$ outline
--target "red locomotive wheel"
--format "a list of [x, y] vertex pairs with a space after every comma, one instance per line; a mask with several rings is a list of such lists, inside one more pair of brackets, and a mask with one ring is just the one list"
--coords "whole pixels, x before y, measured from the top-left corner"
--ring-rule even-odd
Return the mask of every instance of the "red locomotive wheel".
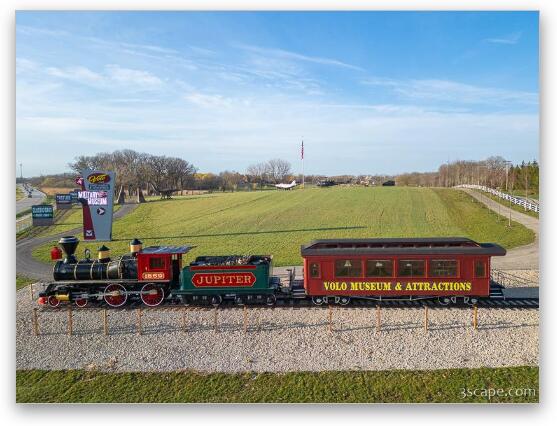
[[54, 296], [53, 295], [48, 297], [48, 304], [52, 307], [58, 307], [60, 303], [60, 300]]
[[88, 302], [89, 301], [85, 298], [79, 298], [75, 300], [76, 307], [77, 306], [81, 308], [86, 306]]
[[161, 304], [164, 299], [164, 292], [163, 288], [155, 286], [154, 284], [147, 284], [142, 287], [141, 292], [141, 296], [140, 294], [141, 299], [145, 305], [153, 307]]
[[119, 307], [125, 304], [127, 300], [127, 293], [125, 289], [122, 285], [118, 284], [111, 284], [104, 290], [104, 299], [107, 304], [113, 307]]

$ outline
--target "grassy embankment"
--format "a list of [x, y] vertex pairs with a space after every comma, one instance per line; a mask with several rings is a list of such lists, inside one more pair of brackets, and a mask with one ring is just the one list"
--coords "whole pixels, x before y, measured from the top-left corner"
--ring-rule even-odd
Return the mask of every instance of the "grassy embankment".
[[539, 200], [539, 193], [536, 189], [536, 191], [529, 190], [528, 193], [526, 190], [522, 189], [514, 189], [513, 191], [513, 195], [522, 197], [526, 197], [532, 199]]
[[[33, 227], [27, 228], [16, 235], [17, 239], [28, 237], [39, 237], [52, 235], [78, 228], [82, 228], [83, 221], [82, 216], [82, 206], [73, 206], [72, 209], [66, 210], [55, 210], [55, 223], [49, 226]], [[120, 209], [121, 205], [114, 205], [114, 213]]]
[[[523, 207], [515, 204], [513, 204], [511, 202], [510, 206], [513, 211], [515, 211], [528, 215], [532, 217], [539, 218], [539, 213], [529, 210], [524, 209]], [[502, 206], [509, 207], [509, 202], [502, 199], [492, 194], [481, 191], [476, 191], [487, 197], [502, 205]], [[512, 221], [512, 216], [511, 219]]]
[[16, 201], [17, 201], [24, 198], [25, 197], [25, 193], [24, 192], [20, 187], [16, 185]]
[[24, 276], [22, 275], [16, 275], [16, 290], [18, 290], [25, 287], [30, 284], [35, 282], [38, 281]]
[[[167, 402], [171, 403], [188, 402], [222, 402], [229, 403], [252, 402], [307, 402], [326, 403], [393, 402], [539, 402], [539, 380], [537, 367], [511, 367], [507, 368], [457, 369], [425, 371], [318, 372], [287, 373], [283, 374], [262, 373], [226, 374], [221, 373], [203, 374], [192, 372], [150, 373], [105, 373], [81, 371], [65, 371], [21, 370], [16, 372], [16, 402], [117, 402], [130, 403]], [[503, 389], [506, 395], [487, 397], [487, 389]], [[467, 391], [475, 391], [476, 395], [463, 397]], [[509, 395], [509, 388], [517, 389]]]
[[[128, 241], [137, 236], [147, 245], [174, 245], [191, 244], [197, 246], [185, 259], [190, 261], [196, 256], [208, 254], [273, 254], [276, 266], [300, 264], [300, 245], [315, 239], [332, 238], [466, 236], [481, 242], [496, 242], [508, 248], [530, 243], [534, 238], [534, 233], [515, 222], [510, 230], [503, 220], [463, 192], [450, 189], [408, 188], [402, 187], [388, 188], [337, 187], [333, 188], [320, 188], [292, 191], [272, 191], [213, 194], [186, 197], [165, 201], [155, 201], [144, 204], [122, 219], [114, 222], [113, 232], [114, 240], [109, 245], [114, 254], [126, 252]], [[51, 242], [35, 250], [33, 256], [48, 263]], [[81, 244], [80, 253], [86, 246], [94, 250], [98, 244]]]

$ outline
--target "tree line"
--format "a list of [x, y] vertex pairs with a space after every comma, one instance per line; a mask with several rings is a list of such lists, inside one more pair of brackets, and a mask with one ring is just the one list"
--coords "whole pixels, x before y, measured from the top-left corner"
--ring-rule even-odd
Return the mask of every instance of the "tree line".
[[226, 170], [217, 174], [211, 173], [199, 173], [195, 166], [182, 158], [141, 153], [127, 149], [86, 156], [78, 156], [68, 166], [77, 174], [84, 169], [112, 170], [116, 172], [116, 187], [120, 192], [124, 190], [130, 195], [137, 195], [141, 197], [144, 192], [148, 194], [157, 193], [169, 193], [184, 190], [209, 190], [234, 191], [240, 189], [254, 189], [261, 188], [265, 185], [280, 183], [293, 178], [291, 171], [291, 164], [287, 161], [280, 159], [272, 159], [266, 162], [249, 166], [244, 174], [234, 171]]
[[401, 174], [396, 177], [396, 185], [407, 186], [429, 186], [450, 187], [463, 184], [473, 184], [482, 185], [509, 192], [520, 189], [535, 192], [539, 192], [539, 165], [535, 160], [518, 164], [513, 164], [498, 155], [479, 161], [466, 161], [460, 160], [441, 165], [436, 172], [428, 172], [422, 173], [418, 172]]
[[126, 190], [129, 195], [137, 195], [142, 200], [143, 192], [152, 193], [162, 193], [166, 191], [175, 191], [185, 188], [193, 182], [194, 175], [197, 170], [192, 164], [183, 159], [177, 157], [161, 156], [138, 152], [128, 149], [111, 152], [100, 153], [90, 156], [77, 156], [74, 162], [69, 163], [69, 167], [78, 174], [85, 169], [110, 170], [116, 172], [116, 180], [115, 187], [120, 195]]
[[[117, 194], [137, 195], [140, 200], [144, 194], [169, 193], [184, 190], [230, 191], [262, 189], [269, 185], [288, 182], [295, 180], [301, 184], [302, 175], [292, 173], [291, 163], [277, 158], [268, 161], [253, 164], [247, 167], [244, 174], [230, 169], [217, 173], [199, 173], [195, 166], [182, 158], [141, 153], [127, 149], [95, 154], [91, 156], [79, 156], [68, 165], [76, 174], [61, 174], [29, 179], [30, 183], [36, 186], [73, 187], [75, 176], [85, 169], [111, 170], [116, 172], [116, 187]], [[479, 161], [468, 161], [460, 160], [442, 164], [437, 171], [406, 173], [395, 176], [379, 175], [343, 175], [337, 176], [305, 175], [305, 183], [315, 184], [320, 181], [331, 180], [338, 184], [356, 184], [368, 186], [379, 186], [387, 180], [395, 179], [398, 186], [427, 186], [450, 187], [462, 184], [477, 184], [508, 191], [519, 190], [539, 192], [539, 164], [535, 161], [513, 164], [502, 157], [498, 156]]]

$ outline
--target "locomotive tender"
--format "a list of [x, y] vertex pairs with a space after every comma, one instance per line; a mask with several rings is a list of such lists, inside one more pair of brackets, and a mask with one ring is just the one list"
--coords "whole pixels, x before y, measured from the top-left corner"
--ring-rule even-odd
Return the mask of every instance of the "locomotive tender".
[[[397, 300], [437, 299], [443, 304], [461, 302], [473, 304], [477, 299], [491, 297], [491, 256], [505, 256], [505, 249], [494, 243], [478, 243], [467, 238], [402, 238], [317, 240], [301, 247], [304, 269], [303, 280], [296, 280], [292, 272], [285, 283], [272, 273], [272, 255], [201, 256], [182, 268], [182, 256], [191, 250], [193, 246], [154, 246], [143, 248], [141, 241], [134, 239], [130, 244], [130, 253], [111, 260], [108, 247], [100, 246], [97, 260], [91, 260], [90, 252], [86, 250], [85, 259], [78, 261], [74, 254], [79, 241], [75, 236], [62, 237], [59, 242], [64, 258], [56, 262], [53, 269], [54, 282], [49, 282], [39, 296], [39, 304], [57, 307], [62, 302], [74, 302], [79, 308], [91, 303], [120, 307], [131, 301], [139, 301], [148, 306], [158, 306], [164, 301], [187, 304], [203, 304], [217, 306], [226, 300], [239, 305], [250, 304], [274, 305], [277, 300], [310, 299], [317, 305], [332, 303], [347, 305], [352, 299]], [[61, 258], [55, 252], [52, 258]]]

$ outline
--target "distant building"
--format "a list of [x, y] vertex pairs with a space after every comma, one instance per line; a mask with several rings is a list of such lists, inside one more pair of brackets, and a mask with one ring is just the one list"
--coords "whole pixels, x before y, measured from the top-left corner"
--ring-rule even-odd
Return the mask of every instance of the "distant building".
[[317, 184], [317, 186], [322, 187], [327, 187], [336, 185], [336, 182], [333, 180], [320, 180]]
[[383, 182], [382, 186], [395, 186], [395, 181], [393, 180], [390, 180]]

